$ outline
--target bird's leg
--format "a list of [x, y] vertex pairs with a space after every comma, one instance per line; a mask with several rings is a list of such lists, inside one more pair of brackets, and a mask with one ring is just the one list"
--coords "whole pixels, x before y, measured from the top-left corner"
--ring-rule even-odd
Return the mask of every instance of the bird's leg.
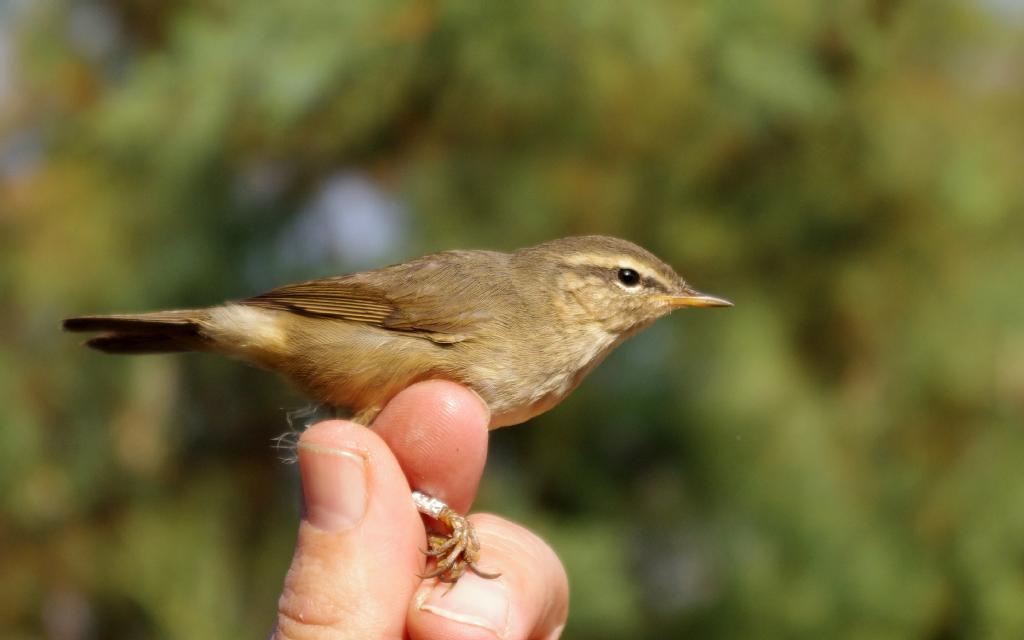
[[428, 547], [425, 552], [427, 556], [436, 558], [436, 565], [434, 569], [421, 577], [427, 579], [437, 577], [441, 582], [454, 583], [464, 574], [467, 568], [483, 578], [492, 579], [499, 577], [499, 573], [487, 573], [477, 567], [480, 555], [480, 544], [472, 524], [463, 516], [455, 512], [442, 501], [418, 491], [412, 491], [412, 499], [419, 512], [435, 519], [449, 528], [450, 533], [446, 535], [428, 535]]

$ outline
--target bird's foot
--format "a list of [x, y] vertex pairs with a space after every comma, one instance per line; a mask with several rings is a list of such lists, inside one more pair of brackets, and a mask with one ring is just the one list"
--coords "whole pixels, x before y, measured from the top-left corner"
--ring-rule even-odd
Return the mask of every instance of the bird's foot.
[[491, 579], [499, 577], [501, 573], [488, 573], [478, 567], [480, 556], [480, 543], [472, 524], [468, 519], [452, 510], [443, 502], [415, 490], [412, 497], [419, 511], [434, 518], [446, 526], [450, 532], [446, 535], [428, 535], [428, 547], [425, 552], [428, 557], [436, 558], [436, 564], [432, 570], [421, 576], [424, 579], [437, 578], [442, 582], [454, 584], [468, 569], [484, 578]]

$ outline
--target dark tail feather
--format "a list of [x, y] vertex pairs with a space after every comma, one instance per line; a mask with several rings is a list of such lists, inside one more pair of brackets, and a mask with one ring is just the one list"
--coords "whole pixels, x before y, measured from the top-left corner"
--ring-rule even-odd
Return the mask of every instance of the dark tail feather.
[[118, 334], [114, 333], [93, 338], [86, 341], [84, 345], [106, 353], [117, 354], [148, 354], [182, 352], [196, 350], [200, 345], [200, 341], [194, 338], [190, 339], [153, 333], [154, 334], [130, 333]]
[[63, 321], [63, 328], [68, 331], [77, 332], [97, 331], [104, 333], [85, 342], [86, 346], [108, 353], [123, 354], [163, 353], [199, 350], [207, 343], [202, 334], [200, 321], [205, 312], [201, 310], [183, 310], [130, 315], [87, 316], [70, 318]]

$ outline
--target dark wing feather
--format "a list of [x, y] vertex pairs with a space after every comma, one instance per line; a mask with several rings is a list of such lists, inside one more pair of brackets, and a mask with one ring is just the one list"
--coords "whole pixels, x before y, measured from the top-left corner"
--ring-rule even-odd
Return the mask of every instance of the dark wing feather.
[[394, 306], [380, 291], [359, 282], [350, 276], [344, 276], [311, 281], [282, 287], [242, 301], [245, 304], [288, 311], [305, 315], [323, 316], [380, 325], [394, 312]]
[[503, 267], [507, 254], [477, 251], [456, 251], [436, 254], [378, 270], [288, 285], [242, 301], [246, 304], [288, 311], [299, 314], [361, 322], [392, 330], [413, 333], [439, 343], [447, 344], [470, 339], [475, 327], [494, 318], [488, 299], [501, 294], [507, 280], [498, 276], [505, 273]]

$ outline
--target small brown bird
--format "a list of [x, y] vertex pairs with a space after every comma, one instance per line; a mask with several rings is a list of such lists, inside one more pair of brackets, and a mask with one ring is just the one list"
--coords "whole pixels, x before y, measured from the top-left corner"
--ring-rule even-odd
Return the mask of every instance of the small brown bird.
[[[355, 421], [368, 425], [389, 399], [414, 382], [434, 378], [449, 379], [474, 389], [491, 408], [491, 429], [521, 423], [557, 405], [620, 343], [676, 308], [731, 306], [727, 300], [699, 293], [653, 254], [625, 240], [602, 236], [561, 238], [509, 253], [490, 251], [444, 251], [380, 269], [284, 286], [260, 295], [211, 308], [69, 318], [62, 323], [66, 330], [102, 332], [84, 344], [107, 353], [132, 354], [202, 351], [222, 353], [283, 374], [314, 400], [351, 411]], [[414, 491], [413, 497], [419, 510], [450, 527], [450, 535], [429, 537], [428, 555], [439, 558], [430, 576], [453, 582], [469, 567], [478, 573], [479, 544], [467, 520], [436, 499]]]

